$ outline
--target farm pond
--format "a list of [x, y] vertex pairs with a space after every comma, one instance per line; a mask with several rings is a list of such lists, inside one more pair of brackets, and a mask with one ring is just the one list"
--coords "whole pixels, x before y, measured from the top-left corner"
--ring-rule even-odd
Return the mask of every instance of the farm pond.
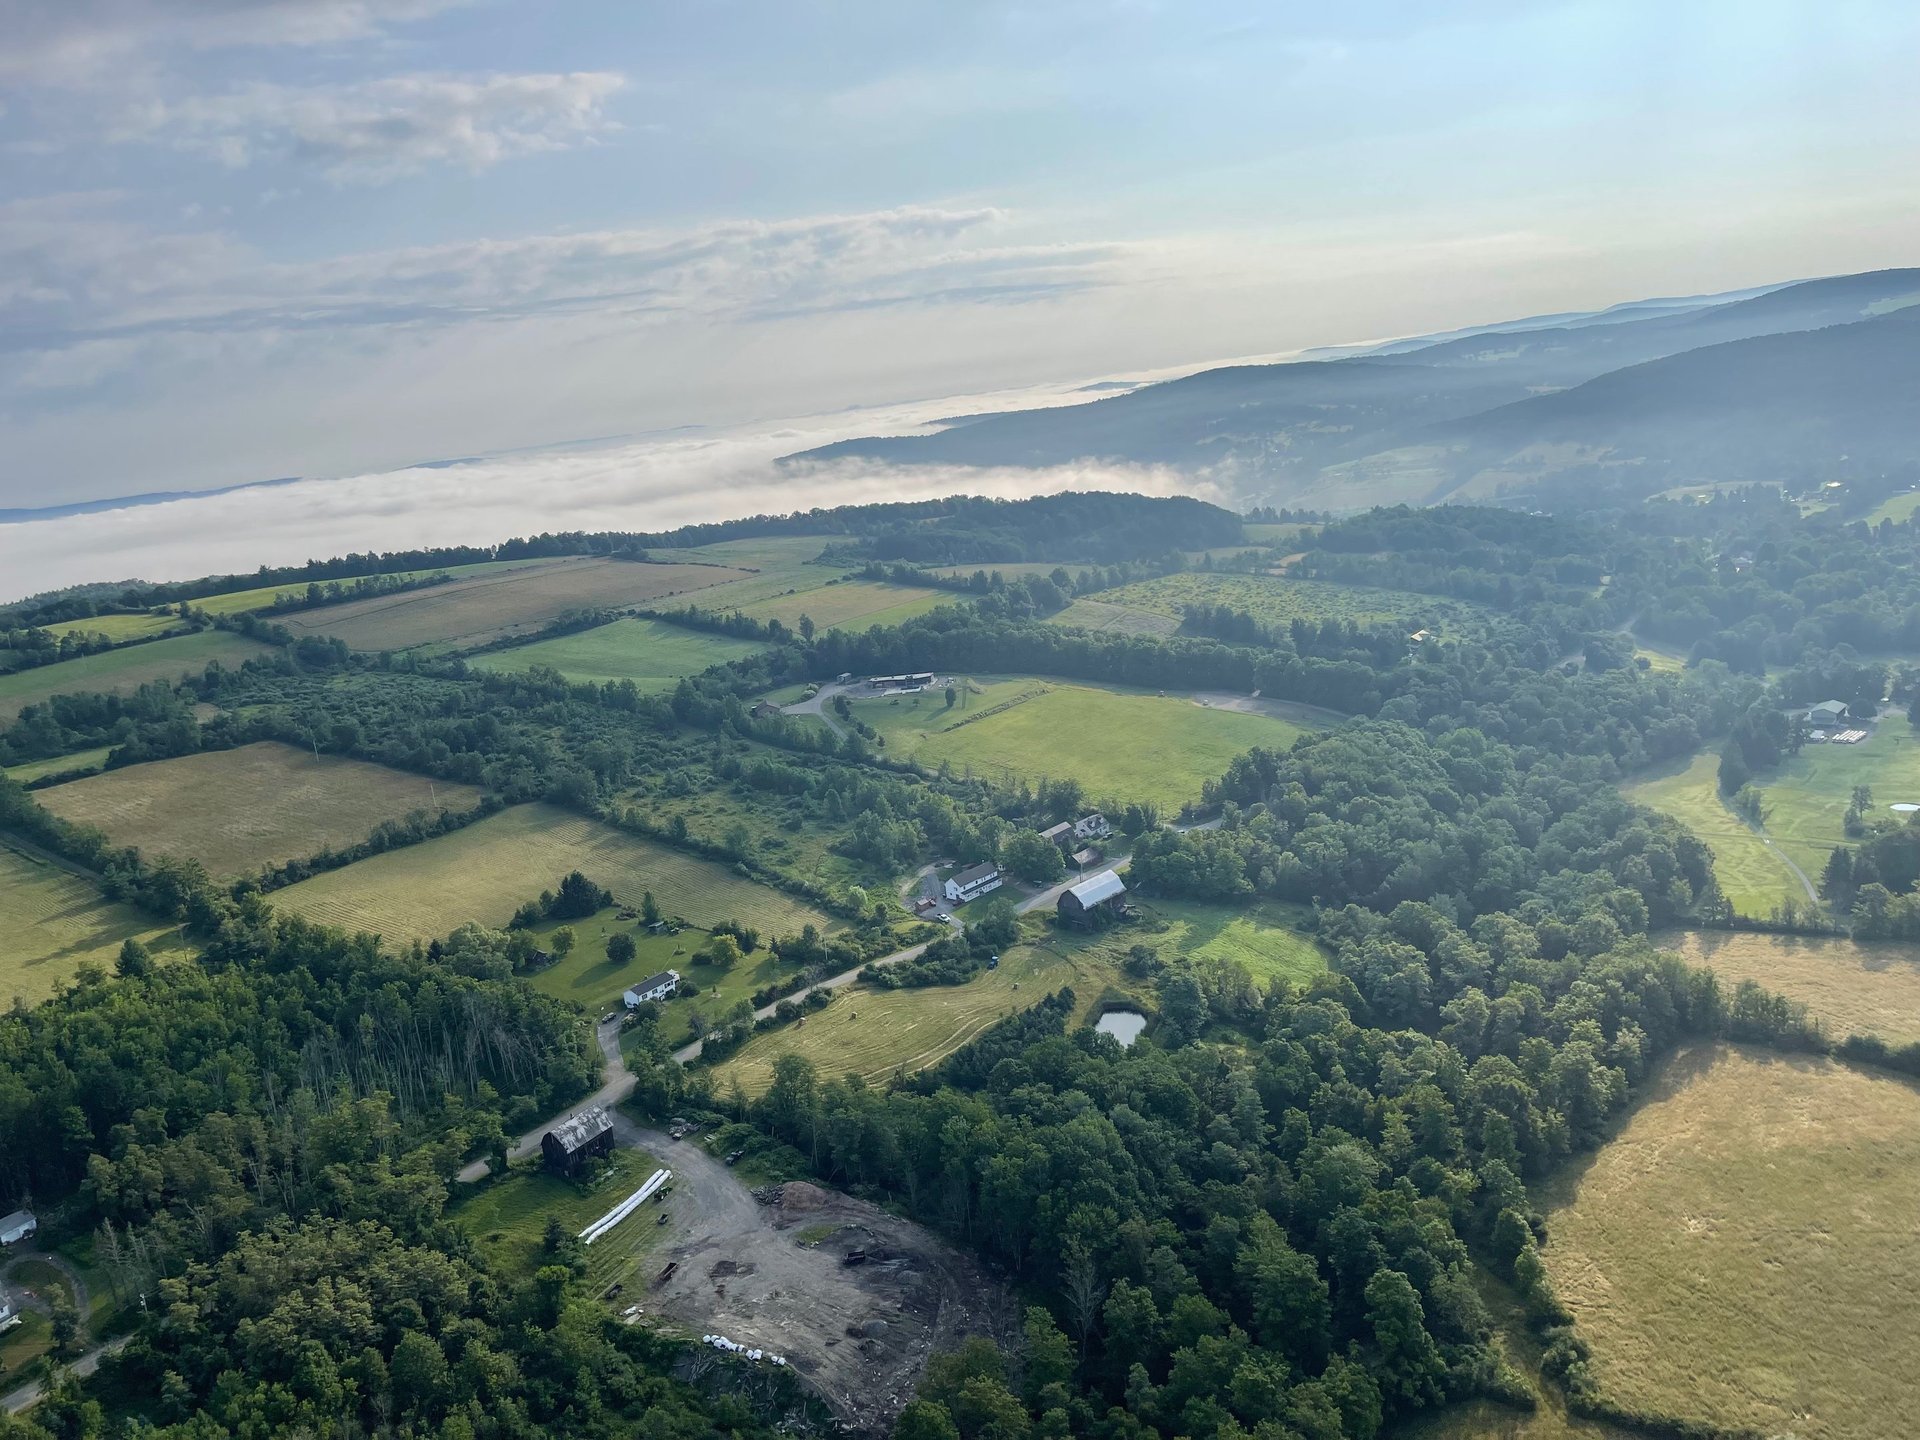
[[1103, 1013], [1095, 1025], [1096, 1032], [1112, 1036], [1123, 1048], [1130, 1047], [1145, 1029], [1148, 1018], [1138, 1010], [1116, 1009]]

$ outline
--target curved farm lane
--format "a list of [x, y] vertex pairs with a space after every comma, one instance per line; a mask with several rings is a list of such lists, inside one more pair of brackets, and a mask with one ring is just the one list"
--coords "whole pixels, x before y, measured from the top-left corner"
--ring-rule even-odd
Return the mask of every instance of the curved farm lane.
[[844, 738], [848, 732], [826, 708], [831, 699], [854, 688], [850, 685], [828, 683], [821, 686], [813, 696], [782, 708], [782, 713], [791, 716], [812, 716], [820, 719], [837, 738]]
[[[604, 1058], [603, 1083], [598, 1089], [569, 1108], [522, 1135], [508, 1150], [509, 1161], [524, 1158], [538, 1150], [542, 1136], [556, 1125], [592, 1108], [603, 1107], [615, 1114], [614, 1108], [632, 1092], [636, 1081], [627, 1066], [620, 1048], [621, 1021], [617, 1019], [596, 1025], [596, 1036]], [[477, 1183], [490, 1173], [489, 1161], [483, 1157], [470, 1163], [457, 1172], [456, 1179], [468, 1183]]]
[[[91, 1296], [86, 1282], [76, 1267], [57, 1252], [29, 1246], [14, 1252], [0, 1268], [0, 1281], [20, 1263], [30, 1260], [42, 1261], [59, 1271], [71, 1289], [75, 1306], [84, 1326], [90, 1313]], [[17, 1415], [36, 1405], [45, 1393], [48, 1382], [36, 1379], [0, 1398], [0, 1414]], [[93, 1373], [104, 1356], [117, 1352], [132, 1337], [121, 1336], [89, 1349], [64, 1368], [83, 1378]]]

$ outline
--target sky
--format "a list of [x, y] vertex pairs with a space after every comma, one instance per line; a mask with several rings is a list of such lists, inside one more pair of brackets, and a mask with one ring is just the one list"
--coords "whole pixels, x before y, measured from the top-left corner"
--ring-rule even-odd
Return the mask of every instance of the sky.
[[[686, 437], [776, 433], [794, 417], [826, 417], [977, 392], [1051, 386], [1505, 318], [1915, 262], [1920, 229], [1920, 8], [1907, 3], [1483, 0], [1233, 4], [1212, 0], [824, 0], [0, 0], [0, 509], [294, 476], [359, 478], [388, 498], [424, 488], [411, 463], [599, 439], [599, 467], [624, 466], [620, 514], [640, 522]], [[0, 566], [26, 557], [53, 574], [50, 530], [29, 541], [0, 527]], [[104, 532], [76, 525], [59, 541], [126, 575]], [[566, 470], [545, 450], [523, 477]], [[761, 440], [724, 452], [761, 467]]]

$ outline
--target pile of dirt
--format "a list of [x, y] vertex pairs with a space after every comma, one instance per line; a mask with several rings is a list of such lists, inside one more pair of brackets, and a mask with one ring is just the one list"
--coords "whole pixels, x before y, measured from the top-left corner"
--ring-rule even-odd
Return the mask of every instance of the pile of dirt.
[[805, 1181], [792, 1181], [775, 1188], [778, 1196], [772, 1203], [784, 1210], [796, 1212], [822, 1209], [833, 1203], [835, 1197], [832, 1193]]

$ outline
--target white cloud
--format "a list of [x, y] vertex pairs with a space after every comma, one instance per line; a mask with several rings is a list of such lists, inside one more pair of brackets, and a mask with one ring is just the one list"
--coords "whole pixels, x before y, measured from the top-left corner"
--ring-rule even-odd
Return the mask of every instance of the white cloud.
[[222, 94], [152, 102], [130, 111], [109, 137], [117, 142], [155, 142], [210, 155], [234, 169], [277, 158], [315, 165], [336, 182], [381, 182], [447, 163], [479, 172], [512, 157], [579, 146], [617, 128], [604, 114], [605, 103], [625, 82], [615, 73], [585, 72], [568, 74], [400, 75], [347, 85], [300, 87], [257, 83]]
[[380, 36], [394, 27], [468, 4], [473, 0], [9, 0], [4, 7], [5, 37], [0, 46], [0, 74], [38, 84], [64, 84], [106, 79], [132, 57], [169, 48], [208, 50], [331, 44]]
[[0, 603], [48, 588], [106, 577], [181, 579], [361, 551], [495, 542], [510, 536], [573, 529], [665, 530], [682, 524], [809, 508], [966, 493], [1014, 497], [1072, 489], [1100, 489], [1224, 498], [1213, 484], [1171, 471], [1091, 462], [1047, 470], [884, 467], [860, 462], [776, 465], [778, 456], [868, 430], [908, 428], [966, 403], [949, 400], [896, 411], [813, 420], [755, 433], [667, 439], [605, 448], [505, 457], [434, 469], [413, 469], [250, 490], [0, 527]]

